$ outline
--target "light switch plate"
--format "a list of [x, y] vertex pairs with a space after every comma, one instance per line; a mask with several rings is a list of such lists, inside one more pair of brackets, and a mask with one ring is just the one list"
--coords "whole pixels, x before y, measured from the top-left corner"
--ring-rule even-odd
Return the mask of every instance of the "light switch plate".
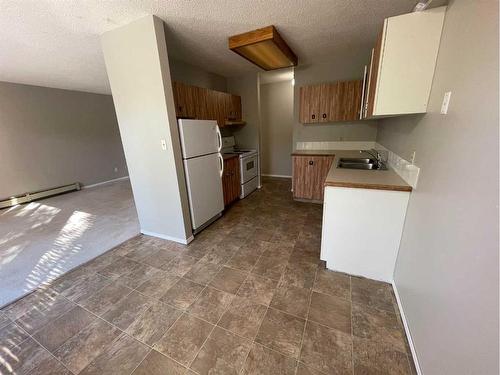
[[451, 95], [451, 91], [444, 93], [444, 96], [441, 109], [441, 114], [447, 114]]

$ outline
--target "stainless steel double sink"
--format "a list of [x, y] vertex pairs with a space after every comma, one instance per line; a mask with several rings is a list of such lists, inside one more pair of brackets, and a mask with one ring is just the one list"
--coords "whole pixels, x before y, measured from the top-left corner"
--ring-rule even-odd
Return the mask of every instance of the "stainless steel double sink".
[[374, 159], [368, 158], [340, 158], [337, 168], [349, 169], [372, 170], [387, 170], [385, 164], [381, 163]]

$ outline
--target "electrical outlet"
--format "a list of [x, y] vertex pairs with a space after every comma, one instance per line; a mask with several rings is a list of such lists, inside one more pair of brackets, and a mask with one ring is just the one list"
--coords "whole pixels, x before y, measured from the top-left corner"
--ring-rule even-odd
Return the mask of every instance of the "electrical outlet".
[[161, 141], [161, 146], [162, 150], [166, 150], [167, 148], [166, 142], [163, 138]]
[[444, 93], [444, 96], [441, 109], [441, 114], [447, 114], [451, 95], [451, 91]]

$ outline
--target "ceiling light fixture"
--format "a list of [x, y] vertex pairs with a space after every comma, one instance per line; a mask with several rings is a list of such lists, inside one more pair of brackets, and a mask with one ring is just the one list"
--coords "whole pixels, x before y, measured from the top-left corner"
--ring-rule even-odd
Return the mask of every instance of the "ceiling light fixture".
[[265, 70], [271, 70], [294, 66], [298, 64], [298, 58], [283, 39], [273, 25], [263, 28], [240, 34], [229, 37], [228, 41], [229, 49]]

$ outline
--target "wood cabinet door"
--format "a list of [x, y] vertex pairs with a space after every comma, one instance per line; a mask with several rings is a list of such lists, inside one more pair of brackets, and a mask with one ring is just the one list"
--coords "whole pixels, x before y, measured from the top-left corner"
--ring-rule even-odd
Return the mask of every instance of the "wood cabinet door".
[[311, 177], [312, 181], [311, 188], [311, 199], [319, 201], [323, 201], [324, 193], [324, 184], [328, 173], [333, 162], [333, 156], [316, 156], [311, 158], [312, 163], [311, 170], [312, 175]]
[[199, 87], [193, 87], [193, 95], [195, 99], [195, 119], [209, 119], [208, 108], [208, 89], [203, 88]]
[[173, 82], [173, 87], [174, 101], [176, 109], [176, 116], [179, 118], [195, 118], [195, 99], [193, 95], [193, 87], [179, 82]]
[[240, 192], [240, 182], [239, 159], [237, 158], [232, 158], [224, 161], [224, 172], [222, 178], [223, 191], [224, 201], [225, 206], [226, 206], [239, 198]]
[[293, 197], [301, 199], [312, 199], [312, 183], [311, 179], [313, 175], [312, 172], [312, 168], [311, 161], [313, 161], [313, 157], [303, 156], [293, 156]]
[[229, 114], [228, 118], [231, 120], [240, 121], [242, 120], [242, 114], [241, 97], [237, 95], [234, 95], [230, 94], [230, 107]]
[[319, 118], [318, 122], [330, 122], [330, 116], [331, 88], [336, 84], [330, 84], [326, 83], [328, 84], [323, 84], [319, 85]]
[[381, 53], [383, 33], [383, 30], [379, 33], [376, 44], [372, 52], [370, 67], [368, 75], [367, 105], [366, 111], [367, 117], [371, 117], [374, 113], [376, 90], [377, 92], [377, 81], [379, 73]]
[[301, 123], [315, 123], [319, 122], [320, 112], [320, 103], [321, 91], [322, 85], [311, 85], [309, 86], [304, 86], [300, 88], [299, 118]]

